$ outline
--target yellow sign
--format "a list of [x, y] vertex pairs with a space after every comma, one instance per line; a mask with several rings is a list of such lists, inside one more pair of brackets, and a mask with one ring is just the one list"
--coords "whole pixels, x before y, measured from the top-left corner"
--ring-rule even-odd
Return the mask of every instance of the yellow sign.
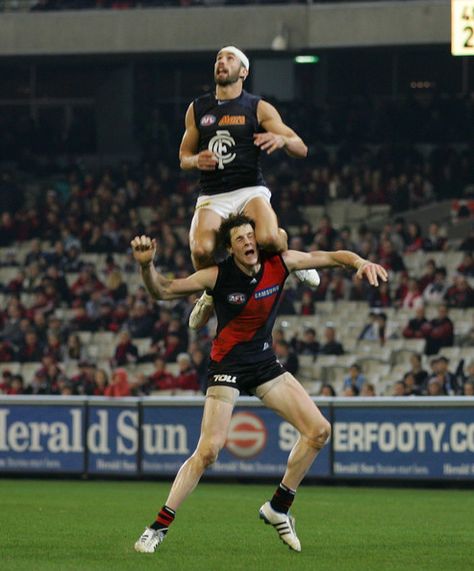
[[474, 55], [474, 0], [451, 0], [451, 51], [452, 55]]

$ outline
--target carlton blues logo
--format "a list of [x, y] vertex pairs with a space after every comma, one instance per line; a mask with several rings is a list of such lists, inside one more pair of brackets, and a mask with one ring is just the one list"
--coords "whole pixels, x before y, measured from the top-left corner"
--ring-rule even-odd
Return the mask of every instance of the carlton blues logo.
[[247, 299], [246, 295], [242, 293], [232, 293], [227, 296], [227, 300], [230, 304], [237, 305], [241, 305], [245, 303]]
[[208, 149], [214, 153], [218, 161], [217, 169], [223, 170], [225, 165], [231, 163], [236, 157], [236, 153], [230, 151], [236, 144], [234, 139], [228, 130], [217, 130], [215, 136], [211, 138], [208, 145]]

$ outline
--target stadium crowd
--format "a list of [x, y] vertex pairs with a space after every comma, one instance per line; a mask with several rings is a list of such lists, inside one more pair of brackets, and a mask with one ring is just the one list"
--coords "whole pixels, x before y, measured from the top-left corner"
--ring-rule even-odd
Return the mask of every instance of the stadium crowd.
[[[172, 305], [152, 302], [141, 285], [128, 246], [133, 235], [146, 233], [157, 237], [159, 245], [156, 262], [163, 272], [186, 276], [191, 270], [186, 234], [196, 194], [196, 179], [182, 176], [168, 164], [161, 163], [153, 170], [146, 164], [136, 168], [127, 164], [100, 172], [72, 170], [35, 193], [27, 193], [12, 172], [3, 171], [1, 178], [2, 214], [0, 227], [2, 308], [0, 316], [0, 360], [4, 372], [0, 389], [7, 394], [70, 394], [141, 395], [156, 391], [202, 390], [212, 327], [191, 338], [185, 324], [194, 300], [188, 299]], [[423, 340], [426, 355], [434, 355], [432, 374], [414, 382], [409, 370], [395, 387], [406, 394], [435, 394], [434, 384], [439, 383], [443, 394], [460, 394], [470, 389], [474, 371], [470, 362], [456, 371], [455, 382], [438, 370], [443, 362], [443, 350], [463, 341], [449, 315], [453, 309], [464, 312], [474, 307], [472, 283], [474, 264], [472, 252], [473, 231], [462, 243], [450, 244], [439, 224], [433, 222], [425, 235], [418, 224], [396, 216], [377, 233], [363, 223], [357, 228], [335, 227], [326, 213], [315, 223], [304, 219], [305, 209], [289, 209], [289, 204], [320, 204], [322, 195], [332, 197], [331, 182], [336, 177], [344, 180], [343, 170], [313, 167], [308, 179], [294, 180], [287, 162], [268, 176], [283, 225], [290, 229], [290, 247], [301, 249], [351, 249], [383, 264], [391, 273], [391, 284], [374, 291], [342, 270], [322, 271], [320, 288], [312, 292], [292, 283], [283, 296], [280, 314], [318, 318], [318, 304], [357, 302], [365, 303], [367, 320], [355, 334], [356, 341], [384, 345], [394, 339]], [[313, 326], [297, 331], [276, 331], [275, 350], [291, 371], [298, 374], [298, 360], [310, 354], [316, 363], [323, 355], [340, 355], [347, 352], [338, 340], [339, 328], [327, 326], [321, 341]], [[374, 180], [381, 198], [389, 202], [394, 183], [398, 197], [404, 185], [410, 198], [423, 197], [427, 202], [438, 195], [431, 180], [429, 193], [419, 195], [415, 176], [398, 175], [393, 182], [379, 165], [373, 169], [382, 175]], [[356, 362], [344, 383], [343, 394], [366, 394]], [[365, 174], [352, 166], [347, 171], [348, 200], [357, 200], [352, 193]], [[455, 247], [462, 259], [452, 273], [436, 261]], [[415, 275], [410, 273], [405, 260], [419, 252], [426, 254], [424, 271]], [[39, 365], [27, 383], [20, 373], [8, 369], [7, 363]], [[401, 311], [408, 317], [403, 329], [393, 329], [387, 316]], [[94, 354], [92, 341], [103, 335], [109, 346], [102, 355]], [[472, 342], [472, 329], [464, 331], [466, 347]], [[436, 308], [436, 315], [428, 319], [425, 308]], [[370, 190], [362, 184], [361, 197], [366, 197]]]

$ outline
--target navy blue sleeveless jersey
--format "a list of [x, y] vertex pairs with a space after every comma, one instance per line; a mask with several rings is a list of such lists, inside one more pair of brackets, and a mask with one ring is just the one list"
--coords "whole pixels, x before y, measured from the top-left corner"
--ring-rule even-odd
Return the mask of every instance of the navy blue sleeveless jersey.
[[261, 185], [266, 186], [261, 170], [259, 159], [260, 149], [254, 145], [253, 135], [260, 131], [257, 116], [257, 107], [260, 97], [250, 94], [243, 90], [240, 96], [232, 100], [218, 101], [213, 93], [209, 93], [193, 101], [195, 121], [199, 134], [198, 152], [208, 149], [214, 152], [218, 160], [217, 168], [212, 171], [201, 171], [200, 180], [201, 194], [210, 195], [233, 191], [245, 187]]
[[218, 276], [213, 292], [214, 303], [218, 324], [216, 336], [212, 344], [210, 370], [217, 366], [220, 370], [222, 365], [252, 365], [270, 359], [274, 356], [272, 345], [272, 329], [276, 318], [278, 306], [284, 283], [289, 273], [280, 254], [269, 254], [261, 253], [261, 269], [256, 276], [247, 276], [236, 265], [231, 256], [219, 264]]

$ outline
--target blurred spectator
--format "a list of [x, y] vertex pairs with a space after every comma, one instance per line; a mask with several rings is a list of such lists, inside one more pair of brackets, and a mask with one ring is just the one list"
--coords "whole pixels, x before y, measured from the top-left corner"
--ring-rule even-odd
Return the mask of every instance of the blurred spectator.
[[29, 330], [25, 335], [24, 341], [21, 345], [18, 352], [18, 361], [23, 362], [31, 362], [40, 361], [43, 355], [43, 347], [40, 343], [37, 333], [33, 330]]
[[4, 340], [0, 338], [0, 363], [9, 362], [14, 361], [15, 352], [13, 347], [8, 340]]
[[474, 381], [466, 381], [464, 384], [463, 391], [463, 395], [466, 396], [474, 397]]
[[426, 395], [429, 396], [445, 396], [445, 392], [444, 394], [443, 389], [442, 383], [440, 380], [435, 377], [436, 378], [431, 378], [428, 382]]
[[118, 301], [126, 298], [128, 293], [128, 289], [126, 284], [123, 280], [122, 275], [119, 269], [115, 269], [109, 273], [106, 279], [105, 285], [110, 295], [114, 301]]
[[146, 303], [142, 301], [136, 301], [130, 312], [130, 316], [125, 325], [132, 338], [141, 338], [150, 337], [153, 332], [154, 321], [153, 317], [148, 310]]
[[61, 341], [59, 337], [53, 332], [49, 332], [47, 335], [47, 341], [43, 351], [45, 355], [46, 354], [52, 357], [56, 361], [60, 361], [62, 356], [62, 352]]
[[474, 277], [474, 257], [472, 252], [466, 252], [463, 257], [461, 264], [457, 267], [457, 272], [467, 277]]
[[105, 288], [104, 284], [102, 284], [95, 274], [93, 267], [90, 265], [84, 265], [81, 269], [78, 277], [71, 287], [71, 292], [74, 296], [86, 301], [88, 300], [90, 295], [94, 292], [103, 292]]
[[8, 390], [11, 388], [11, 384], [13, 376], [12, 372], [8, 369], [4, 369], [2, 372], [2, 376], [0, 380], [0, 394], [8, 394]]
[[449, 347], [453, 346], [454, 338], [454, 327], [452, 322], [448, 315], [448, 308], [444, 305], [440, 305], [438, 309], [438, 317], [431, 320], [428, 325], [426, 339], [427, 339], [426, 352], [427, 355], [431, 355], [437, 353], [443, 347]]
[[95, 394], [94, 390], [95, 388], [95, 367], [90, 361], [85, 360], [78, 363], [79, 373], [75, 375], [70, 379], [73, 387], [76, 394]]
[[152, 339], [153, 343], [165, 339], [168, 332], [169, 325], [171, 321], [172, 311], [167, 307], [161, 307], [159, 315], [159, 319], [154, 325], [154, 329], [152, 335]]
[[343, 389], [342, 396], [345, 397], [355, 397], [359, 396], [359, 391], [356, 386], [352, 385], [350, 385]]
[[453, 395], [461, 394], [463, 388], [458, 383], [456, 376], [448, 370], [448, 365], [449, 361], [446, 357], [442, 356], [434, 361], [434, 372], [435, 374], [428, 379], [428, 386], [433, 379], [440, 383], [443, 394], [452, 396]]
[[16, 374], [12, 376], [11, 385], [7, 391], [6, 390], [6, 394], [11, 395], [19, 395], [24, 394], [25, 390], [24, 385], [24, 380], [22, 375], [20, 374]]
[[429, 322], [425, 316], [425, 310], [423, 306], [420, 306], [415, 309], [415, 317], [409, 320], [408, 324], [403, 330], [403, 337], [411, 339], [413, 338], [418, 339], [426, 339], [427, 336], [430, 330]]
[[379, 336], [379, 330], [377, 318], [377, 314], [372, 311], [369, 314], [369, 320], [364, 326], [358, 337], [358, 340], [371, 341], [378, 341], [380, 337]]
[[176, 387], [182, 390], [188, 390], [199, 391], [200, 389], [198, 375], [192, 364], [191, 358], [188, 353], [181, 353], [177, 356], [176, 360], [178, 364], [179, 370], [176, 380]]
[[462, 241], [459, 247], [459, 250], [471, 252], [474, 251], [474, 224], [472, 224], [469, 235]]
[[371, 307], [392, 307], [392, 301], [389, 287], [388, 283], [384, 282], [380, 282], [378, 288], [371, 288], [369, 291], [368, 302]]
[[447, 273], [445, 268], [441, 267], [436, 268], [433, 282], [427, 285], [423, 293], [423, 299], [425, 303], [432, 304], [438, 304], [443, 302], [447, 289], [447, 285], [446, 281]]
[[155, 371], [149, 376], [149, 383], [151, 390], [155, 391], [158, 390], [172, 390], [176, 388], [176, 380], [174, 376], [166, 370], [166, 364], [163, 358], [159, 357], [154, 360]]
[[435, 278], [436, 265], [433, 259], [428, 259], [425, 264], [425, 271], [421, 277], [418, 282], [420, 292], [423, 293], [427, 286], [433, 282]]
[[384, 238], [381, 242], [379, 250], [379, 258], [378, 263], [380, 264], [388, 270], [395, 272], [405, 271], [405, 265], [402, 258], [395, 250], [391, 241]]
[[401, 380], [396, 382], [395, 383], [393, 387], [392, 396], [397, 397], [402, 397], [406, 396], [406, 387], [404, 381]]
[[86, 360], [87, 356], [87, 350], [82, 345], [79, 335], [75, 333], [71, 333], [68, 337], [66, 345], [62, 350], [62, 359], [64, 362], [75, 361], [75, 360], [82, 361]]
[[343, 386], [343, 390], [351, 386], [355, 386], [360, 393], [363, 386], [366, 382], [366, 377], [362, 374], [360, 365], [357, 363], [353, 363], [349, 368], [349, 374], [344, 379]]
[[29, 383], [24, 389], [24, 394], [35, 395], [41, 395], [50, 394], [51, 387], [48, 386], [47, 380], [45, 375], [40, 373], [37, 371]]
[[279, 361], [285, 368], [289, 372], [294, 375], [296, 375], [299, 367], [298, 358], [295, 352], [292, 351], [289, 344], [285, 340], [281, 340], [274, 344], [274, 349], [276, 356]]
[[403, 380], [405, 387], [405, 394], [408, 396], [420, 396], [422, 393], [422, 388], [417, 385], [414, 374], [412, 372], [408, 372], [403, 376]]
[[426, 382], [428, 378], [428, 372], [422, 368], [422, 360], [421, 355], [414, 353], [410, 356], [411, 369], [405, 374], [413, 376], [413, 382], [414, 386], [410, 386], [413, 390], [419, 392], [420, 394], [424, 391], [426, 386]]
[[474, 307], [474, 291], [469, 284], [466, 277], [462, 275], [459, 275], [454, 278], [454, 284], [446, 290], [444, 298], [449, 307], [461, 308], [465, 309]]
[[320, 391], [319, 396], [326, 397], [335, 397], [336, 393], [332, 385], [328, 383], [324, 384], [323, 384]]
[[446, 250], [447, 245], [447, 241], [445, 237], [441, 235], [441, 231], [439, 226], [436, 222], [432, 222], [429, 226], [428, 235], [423, 241], [423, 249], [425, 252], [434, 251], [441, 251]]
[[[94, 385], [92, 388], [92, 396], [103, 396], [108, 385], [108, 376], [107, 372], [103, 369], [96, 369], [94, 375]], [[87, 391], [86, 394], [90, 394]]]
[[320, 353], [326, 355], [341, 355], [344, 353], [344, 349], [341, 343], [337, 341], [336, 336], [336, 332], [333, 326], [326, 326], [324, 333], [325, 342], [320, 349]]
[[21, 326], [22, 314], [20, 307], [15, 304], [9, 304], [7, 308], [7, 314], [0, 332], [0, 338], [9, 342], [14, 346], [18, 347], [23, 342], [24, 334]]
[[374, 384], [367, 382], [365, 382], [362, 387], [360, 392], [360, 396], [363, 397], [375, 397], [376, 393]]
[[295, 338], [292, 342], [292, 345], [297, 355], [310, 355], [316, 357], [319, 351], [320, 345], [316, 338], [316, 333], [315, 328], [309, 327], [304, 330], [302, 339]]
[[119, 342], [116, 347], [113, 360], [114, 366], [123, 366], [129, 364], [135, 364], [138, 360], [138, 350], [137, 346], [133, 344], [129, 331], [125, 330], [120, 333], [119, 338]]
[[159, 344], [159, 348], [161, 356], [165, 359], [166, 362], [175, 362], [178, 355], [180, 353], [183, 351], [183, 344], [178, 334], [174, 332], [169, 332], [166, 337], [164, 341]]
[[421, 250], [423, 246], [423, 242], [421, 234], [421, 230], [420, 225], [416, 222], [413, 221], [408, 224], [408, 238], [407, 243], [405, 249], [405, 253], [409, 254]]
[[305, 290], [302, 295], [300, 313], [302, 315], [315, 315], [315, 306], [313, 298], [312, 291], [310, 290]]
[[104, 392], [104, 396], [113, 397], [125, 397], [130, 395], [130, 389], [128, 381], [128, 375], [127, 371], [123, 368], [118, 368], [113, 371], [111, 378], [110, 384], [105, 388]]
[[417, 281], [413, 278], [409, 278], [407, 284], [407, 291], [403, 296], [401, 300], [400, 307], [407, 309], [415, 309], [423, 305], [423, 299], [421, 295]]

